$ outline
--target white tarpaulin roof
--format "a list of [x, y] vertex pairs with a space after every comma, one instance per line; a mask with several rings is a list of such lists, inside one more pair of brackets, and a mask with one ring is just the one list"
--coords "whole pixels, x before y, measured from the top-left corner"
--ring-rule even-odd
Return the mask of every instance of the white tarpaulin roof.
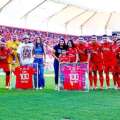
[[46, 31], [62, 33], [68, 34], [79, 35], [88, 35], [95, 34], [99, 35], [104, 33], [111, 34], [112, 31], [120, 31], [120, 9], [119, 4], [120, 6], [120, 0], [100, 0], [102, 1], [96, 0], [0, 0], [0, 23], [1, 25], [5, 25], [17, 27], [27, 28]]

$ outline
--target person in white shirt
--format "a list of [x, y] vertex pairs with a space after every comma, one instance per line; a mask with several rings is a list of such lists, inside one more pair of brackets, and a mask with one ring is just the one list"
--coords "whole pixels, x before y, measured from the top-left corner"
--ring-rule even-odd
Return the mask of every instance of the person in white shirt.
[[32, 65], [34, 60], [33, 55], [33, 51], [34, 45], [31, 41], [30, 43], [30, 37], [27, 35], [26, 34], [23, 38], [23, 43], [20, 44], [17, 51], [20, 63], [20, 65]]

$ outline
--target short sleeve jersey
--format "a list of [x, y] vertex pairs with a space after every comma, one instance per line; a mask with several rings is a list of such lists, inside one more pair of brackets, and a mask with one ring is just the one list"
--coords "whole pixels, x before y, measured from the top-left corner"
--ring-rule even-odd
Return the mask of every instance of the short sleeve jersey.
[[19, 66], [21, 67], [17, 67], [14, 72], [14, 73], [16, 77], [16, 88], [22, 88], [23, 89], [32, 88], [33, 84], [32, 86], [32, 77], [35, 72], [34, 68], [33, 68], [29, 66]]
[[55, 47], [54, 45], [55, 55], [57, 57], [61, 56], [59, 55], [61, 54], [67, 50], [67, 47], [62, 48], [61, 49], [59, 45], [56, 45]]

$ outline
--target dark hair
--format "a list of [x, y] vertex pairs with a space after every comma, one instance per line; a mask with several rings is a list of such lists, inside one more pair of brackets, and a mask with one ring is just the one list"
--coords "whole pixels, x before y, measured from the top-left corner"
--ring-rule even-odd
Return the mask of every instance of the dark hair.
[[94, 40], [96, 41], [97, 40], [97, 36], [96, 35], [92, 35], [91, 37], [91, 41], [95, 41]]
[[68, 43], [71, 42], [73, 48], [75, 46], [73, 40], [68, 40], [67, 44], [67, 48], [69, 48]]
[[[38, 36], [36, 40], [35, 38], [35, 47], [38, 47], [39, 44], [42, 48], [43, 46], [42, 38], [40, 37], [39, 37]], [[40, 43], [37, 43], [37, 40], [38, 38], [40, 39]]]
[[66, 44], [64, 38], [63, 38], [59, 39], [58, 47], [59, 46], [60, 48], [60, 40], [63, 40], [64, 42], [63, 48], [66, 48]]
[[107, 37], [106, 33], [105, 35], [104, 33], [103, 37]]
[[92, 35], [92, 37], [98, 37], [96, 35]]
[[117, 33], [112, 33], [112, 36], [117, 36]]

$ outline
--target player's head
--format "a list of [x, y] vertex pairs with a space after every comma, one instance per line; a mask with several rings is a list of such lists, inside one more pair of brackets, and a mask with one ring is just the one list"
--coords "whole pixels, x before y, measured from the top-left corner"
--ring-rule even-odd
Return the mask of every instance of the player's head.
[[114, 33], [112, 35], [112, 39], [115, 43], [117, 40], [117, 35], [118, 34]]
[[64, 38], [60, 38], [59, 41], [59, 45], [60, 47], [64, 47], [65, 46], [65, 42]]
[[77, 41], [78, 44], [84, 44], [85, 42], [85, 41], [84, 37], [80, 36]]
[[105, 42], [103, 43], [108, 42], [108, 36], [106, 34], [102, 36], [102, 41]]
[[35, 43], [43, 43], [43, 41], [42, 37], [37, 37], [35, 41], [37, 42]]
[[23, 38], [23, 42], [27, 44], [28, 42], [29, 44], [29, 36], [28, 35], [24, 35]]
[[92, 43], [96, 43], [97, 41], [97, 36], [96, 35], [92, 35], [91, 37], [91, 41]]
[[74, 47], [74, 44], [73, 40], [68, 40], [67, 45], [68, 48], [70, 48]]
[[13, 35], [12, 38], [13, 41], [16, 41], [18, 39], [17, 35]]
[[2, 38], [0, 40], [0, 48], [5, 48], [6, 45], [5, 40], [6, 39]]
[[41, 37], [37, 37], [35, 40], [35, 46], [37, 47], [43, 45], [43, 39]]

